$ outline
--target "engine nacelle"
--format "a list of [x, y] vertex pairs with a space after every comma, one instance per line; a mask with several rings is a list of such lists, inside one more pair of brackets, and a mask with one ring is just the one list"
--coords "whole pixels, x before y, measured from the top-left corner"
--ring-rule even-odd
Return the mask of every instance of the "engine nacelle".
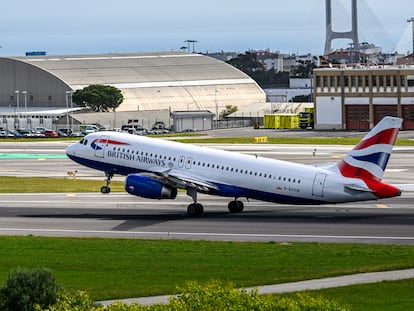
[[125, 184], [125, 189], [129, 194], [146, 198], [157, 199], [175, 199], [177, 194], [177, 189], [173, 187], [163, 184], [155, 180], [148, 177], [137, 174], [131, 174], [126, 177]]

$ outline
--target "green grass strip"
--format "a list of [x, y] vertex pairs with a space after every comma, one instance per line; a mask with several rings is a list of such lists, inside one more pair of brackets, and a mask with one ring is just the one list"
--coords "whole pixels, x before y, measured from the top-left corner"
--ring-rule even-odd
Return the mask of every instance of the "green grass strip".
[[68, 290], [82, 289], [88, 291], [95, 300], [153, 295], [172, 294], [177, 286], [182, 286], [188, 281], [205, 282], [212, 279], [233, 281], [237, 287], [271, 284], [356, 273], [398, 269], [414, 267], [414, 247], [397, 245], [335, 244], [303, 243], [282, 244], [276, 243], [250, 243], [194, 241], [78, 238], [51, 238], [27, 236], [29, 237], [0, 237], [0, 282], [4, 283], [8, 273], [16, 267], [30, 268], [37, 267], [45, 267], [51, 269], [61, 285]]
[[[309, 137], [268, 137], [266, 142], [260, 144], [294, 144], [317, 145], [356, 145], [362, 138], [350, 137], [317, 137], [313, 138]], [[258, 143], [254, 137], [234, 137], [232, 138], [203, 138], [181, 139], [176, 139], [175, 141], [186, 143], [190, 143], [205, 144], [209, 143], [214, 144], [251, 144]], [[397, 139], [396, 145], [401, 146], [414, 146], [414, 140], [406, 139]]]
[[[414, 283], [414, 279], [406, 279], [408, 280], [394, 281], [389, 281], [378, 283], [341, 287], [308, 292], [305, 293], [318, 297], [322, 296], [328, 299], [333, 299], [340, 302], [343, 305], [349, 306], [352, 311], [375, 311], [379, 310], [384, 311], [401, 311], [414, 310], [414, 297], [413, 293]], [[284, 296], [292, 296], [290, 295], [281, 295]]]
[[[0, 176], [0, 193], [53, 193], [88, 192], [99, 192], [102, 185], [105, 185], [104, 178], [101, 180], [88, 180], [72, 178], [57, 178], [35, 177], [22, 177]], [[111, 181], [111, 191], [116, 192], [124, 191], [124, 183], [120, 181]]]

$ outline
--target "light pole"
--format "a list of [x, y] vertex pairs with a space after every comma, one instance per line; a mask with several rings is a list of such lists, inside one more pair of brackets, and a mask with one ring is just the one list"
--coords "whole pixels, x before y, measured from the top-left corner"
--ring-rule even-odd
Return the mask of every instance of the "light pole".
[[[14, 124], [14, 129], [16, 129], [16, 124], [18, 127], [19, 121], [19, 112], [20, 114], [19, 109], [19, 91], [17, 90], [15, 91], [16, 95], [16, 116]], [[17, 123], [16, 121], [17, 118]]]
[[218, 109], [217, 94], [218, 91], [215, 88], [215, 101], [216, 117], [216, 128], [218, 128], [218, 118], [219, 120]]
[[28, 120], [27, 105], [27, 91], [22, 91], [22, 93], [24, 96], [25, 113], [26, 119], [26, 128], [28, 128]]
[[65, 93], [66, 109], [66, 133], [69, 137], [69, 106], [68, 101], [69, 103], [69, 97], [70, 91], [66, 91]]
[[408, 18], [407, 22], [412, 24], [412, 45], [413, 43], [412, 49], [412, 53], [413, 65], [414, 63], [414, 17], [413, 17], [409, 19]]

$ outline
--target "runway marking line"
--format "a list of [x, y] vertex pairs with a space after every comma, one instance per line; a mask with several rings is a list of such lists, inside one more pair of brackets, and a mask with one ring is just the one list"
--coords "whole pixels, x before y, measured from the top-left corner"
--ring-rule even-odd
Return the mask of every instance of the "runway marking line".
[[321, 239], [354, 239], [359, 240], [363, 239], [374, 240], [414, 240], [414, 236], [410, 237], [397, 236], [393, 237], [387, 236], [358, 236], [312, 235], [298, 235], [268, 234], [248, 234], [226, 233], [191, 232], [179, 232], [157, 231], [152, 232], [150, 231], [128, 231], [94, 230], [83, 230], [61, 229], [56, 229], [12, 228], [0, 228], [0, 231], [7, 232], [7, 231], [16, 232], [25, 232], [48, 233], [67, 233], [90, 234], [99, 234], [122, 235], [132, 236], [133, 235], [141, 235], [148, 236], [152, 235], [161, 237], [164, 236], [170, 238], [175, 236], [178, 237], [182, 236], [207, 237], [232, 237], [259, 238], [301, 238], [310, 239], [314, 238]]
[[389, 207], [385, 204], [376, 204], [376, 207], [379, 208], [387, 208]]

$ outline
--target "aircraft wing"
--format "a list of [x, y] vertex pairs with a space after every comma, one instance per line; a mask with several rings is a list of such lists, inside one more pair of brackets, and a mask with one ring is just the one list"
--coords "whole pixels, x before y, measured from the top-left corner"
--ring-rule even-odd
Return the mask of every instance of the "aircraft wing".
[[140, 174], [155, 179], [164, 184], [167, 184], [173, 187], [184, 189], [191, 188], [201, 191], [217, 190], [217, 188], [214, 184], [207, 182], [202, 179], [197, 177], [184, 174], [175, 170], [167, 169], [163, 170], [155, 169], [153, 173], [145, 174]]

